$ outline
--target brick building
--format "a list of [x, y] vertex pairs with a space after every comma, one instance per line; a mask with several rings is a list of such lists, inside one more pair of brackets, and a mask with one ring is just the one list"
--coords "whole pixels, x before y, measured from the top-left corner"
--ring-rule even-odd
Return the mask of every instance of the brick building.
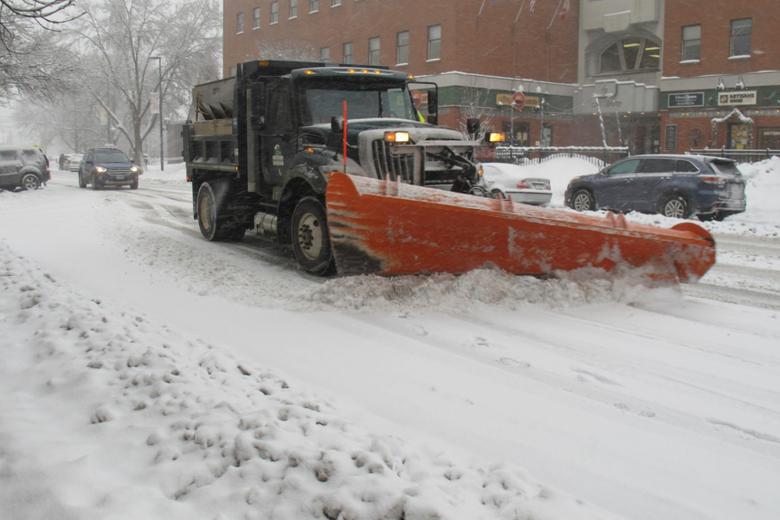
[[[721, 0], [224, 0], [224, 73], [229, 75], [239, 62], [258, 58], [319, 59], [327, 62], [386, 65], [435, 81], [440, 87], [441, 124], [461, 129], [467, 117], [480, 117], [487, 126], [508, 132], [519, 145], [628, 145], [632, 152], [682, 151], [699, 146], [777, 146], [780, 135], [776, 118], [780, 80], [780, 41], [771, 35], [772, 27], [779, 26], [780, 0], [753, 0], [744, 3]], [[513, 110], [510, 99], [516, 90], [525, 93], [525, 108]]]
[[734, 2], [730, 0], [708, 0], [705, 10], [699, 0], [667, 0], [665, 23], [665, 50], [663, 62], [664, 77], [661, 81], [659, 105], [661, 115], [663, 150], [677, 152], [706, 147], [747, 148], [780, 148], [780, 41], [775, 32], [780, 25], [780, 3], [776, 0], [752, 0], [748, 2]]
[[[329, 62], [385, 65], [433, 80], [440, 84], [441, 124], [456, 128], [468, 117], [477, 115], [495, 128], [510, 131], [514, 126], [519, 141], [528, 144], [543, 141], [550, 143], [559, 136], [578, 141], [592, 136], [573, 113], [573, 95], [578, 73], [579, 0], [542, 0], [520, 2], [505, 0], [224, 0], [224, 74], [230, 75], [238, 62], [259, 58], [318, 59]], [[514, 112], [509, 104], [513, 92], [520, 88], [530, 89], [525, 110]]]

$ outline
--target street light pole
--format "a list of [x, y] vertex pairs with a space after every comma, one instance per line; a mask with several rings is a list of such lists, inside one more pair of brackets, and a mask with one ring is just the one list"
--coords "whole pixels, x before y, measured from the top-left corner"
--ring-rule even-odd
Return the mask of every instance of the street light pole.
[[152, 56], [150, 59], [158, 61], [158, 72], [159, 76], [158, 85], [159, 111], [158, 118], [159, 116], [160, 144], [160, 161], [161, 171], [164, 171], [164, 147], [163, 124], [163, 101], [162, 84], [161, 61], [161, 56]]

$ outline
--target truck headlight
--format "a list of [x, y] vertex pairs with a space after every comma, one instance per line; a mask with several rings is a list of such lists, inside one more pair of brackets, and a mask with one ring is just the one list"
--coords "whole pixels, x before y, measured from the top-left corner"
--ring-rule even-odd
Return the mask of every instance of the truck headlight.
[[130, 169], [130, 172], [133, 173], [137, 173], [141, 170], [136, 166], [132, 166]]
[[106, 168], [101, 166], [97, 166], [95, 169], [96, 173], [101, 174], [106, 173], [107, 169]]
[[410, 136], [409, 132], [403, 131], [390, 131], [384, 133], [384, 140], [389, 143], [410, 143]]

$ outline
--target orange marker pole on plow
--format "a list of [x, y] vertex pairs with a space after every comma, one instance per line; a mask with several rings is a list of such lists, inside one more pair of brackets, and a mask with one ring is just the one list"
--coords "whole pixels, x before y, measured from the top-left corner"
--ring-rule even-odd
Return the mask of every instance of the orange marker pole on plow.
[[343, 122], [342, 137], [342, 148], [344, 168], [344, 173], [347, 173], [347, 155], [348, 145], [347, 141], [348, 133], [348, 105], [346, 99], [344, 99], [342, 107], [343, 113], [342, 118]]

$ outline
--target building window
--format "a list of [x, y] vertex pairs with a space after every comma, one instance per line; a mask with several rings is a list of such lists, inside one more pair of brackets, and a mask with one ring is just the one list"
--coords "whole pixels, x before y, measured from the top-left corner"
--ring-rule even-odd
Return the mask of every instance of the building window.
[[298, 0], [289, 0], [289, 18], [296, 18], [298, 14]]
[[342, 0], [330, 0], [330, 3], [331, 7], [336, 7], [341, 5], [342, 4]]
[[439, 25], [428, 26], [428, 29], [427, 60], [438, 60], [441, 56], [441, 26]]
[[380, 57], [380, 37], [374, 37], [369, 39], [369, 43], [368, 62], [369, 65], [380, 65], [381, 58]]
[[665, 128], [665, 147], [666, 151], [672, 152], [677, 150], [677, 125], [667, 125]]
[[253, 29], [257, 29], [260, 27], [261, 15], [261, 11], [259, 7], [257, 7], [253, 9]]
[[279, 5], [278, 0], [274, 0], [271, 4], [270, 23], [270, 24], [274, 24], [278, 23], [279, 13]]
[[731, 25], [730, 52], [730, 56], [747, 56], [751, 55], [752, 37], [752, 19], [741, 19], [739, 20], [732, 20]]
[[396, 63], [399, 65], [403, 65], [408, 64], [409, 54], [409, 31], [397, 32], [397, 50], [396, 52], [397, 56]]
[[343, 64], [353, 64], [353, 43], [343, 43]]
[[319, 11], [320, 4], [320, 0], [309, 0], [309, 13], [315, 13]]
[[245, 13], [241, 12], [237, 14], [236, 21], [236, 33], [239, 34], [244, 32], [244, 14]]
[[693, 25], [689, 26], [683, 27], [682, 40], [682, 61], [700, 60], [701, 40], [701, 25]]
[[600, 57], [599, 73], [627, 73], [641, 71], [659, 70], [661, 49], [660, 44], [651, 40], [640, 38], [627, 38], [612, 44], [603, 51]]
[[324, 47], [320, 49], [320, 60], [324, 62], [329, 62], [331, 58], [330, 53], [330, 48], [328, 47]]

